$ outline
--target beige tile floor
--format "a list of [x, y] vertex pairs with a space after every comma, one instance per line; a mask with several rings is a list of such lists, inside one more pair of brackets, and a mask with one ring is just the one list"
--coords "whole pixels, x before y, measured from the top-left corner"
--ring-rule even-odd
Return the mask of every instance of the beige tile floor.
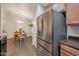
[[34, 51], [32, 47], [32, 38], [29, 37], [25, 39], [25, 41], [21, 44], [20, 45], [17, 41], [17, 43], [13, 40], [15, 39], [8, 39], [7, 42], [7, 56], [36, 56], [36, 53]]

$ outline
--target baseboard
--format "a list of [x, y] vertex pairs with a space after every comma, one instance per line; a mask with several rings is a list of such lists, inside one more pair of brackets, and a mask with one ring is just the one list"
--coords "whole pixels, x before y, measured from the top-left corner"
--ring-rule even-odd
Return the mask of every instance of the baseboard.
[[[9, 37], [6, 39], [15, 39], [13, 37]], [[33, 37], [31, 36], [26, 36], [31, 38]]]

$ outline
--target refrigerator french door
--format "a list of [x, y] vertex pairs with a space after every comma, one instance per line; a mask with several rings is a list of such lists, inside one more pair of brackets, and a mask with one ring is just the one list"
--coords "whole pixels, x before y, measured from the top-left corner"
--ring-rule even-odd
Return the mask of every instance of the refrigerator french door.
[[51, 9], [48, 10], [37, 18], [37, 34], [38, 32], [37, 39], [37, 55], [40, 56], [46, 56], [59, 55], [59, 50], [60, 46], [59, 48], [59, 42], [60, 40], [65, 38], [66, 36], [66, 32], [65, 19], [63, 15], [59, 12], [55, 11]]

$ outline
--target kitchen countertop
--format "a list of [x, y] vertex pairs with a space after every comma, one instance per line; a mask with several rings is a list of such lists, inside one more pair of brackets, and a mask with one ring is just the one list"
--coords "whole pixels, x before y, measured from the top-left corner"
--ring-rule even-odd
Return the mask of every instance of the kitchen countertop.
[[0, 41], [7, 37], [8, 36], [2, 35], [4, 36], [0, 36]]
[[79, 39], [66, 39], [59, 42], [65, 45], [69, 46], [78, 50], [79, 50]]
[[0, 35], [0, 44], [6, 43], [5, 42], [6, 39], [7, 41], [7, 36], [6, 35], [2, 35], [1, 37]]

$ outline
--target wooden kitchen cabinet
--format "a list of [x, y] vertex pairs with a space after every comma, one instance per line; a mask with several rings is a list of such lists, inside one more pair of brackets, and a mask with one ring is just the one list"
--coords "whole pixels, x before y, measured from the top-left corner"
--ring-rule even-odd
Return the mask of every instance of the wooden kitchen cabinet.
[[60, 50], [60, 55], [63, 56], [79, 56], [79, 50], [66, 45], [62, 44], [59, 46], [61, 47]]
[[66, 5], [66, 13], [67, 11], [66, 16], [66, 20], [67, 18], [66, 24], [69, 25], [79, 25], [79, 4], [76, 3], [72, 4], [74, 3], [70, 3]]
[[67, 52], [62, 49], [61, 50], [61, 56], [73, 56], [73, 55]]

